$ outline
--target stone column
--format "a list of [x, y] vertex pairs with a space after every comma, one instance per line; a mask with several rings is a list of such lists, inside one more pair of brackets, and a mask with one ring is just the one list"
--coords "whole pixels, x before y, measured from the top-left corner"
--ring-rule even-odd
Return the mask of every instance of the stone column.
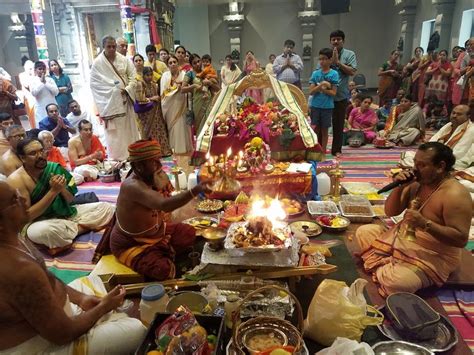
[[135, 39], [137, 48], [136, 49], [137, 53], [145, 53], [146, 46], [152, 43], [150, 37], [150, 30], [149, 21], [150, 15], [147, 11], [140, 14], [136, 14], [135, 21], [135, 33], [136, 37]]
[[33, 23], [37, 52], [38, 56], [38, 60], [45, 62], [47, 64], [49, 57], [48, 47], [45, 28], [43, 15], [42, 0], [30, 0], [30, 4]]
[[396, 4], [401, 6], [401, 10], [399, 12], [401, 19], [401, 26], [399, 44], [403, 44], [403, 48], [397, 48], [401, 51], [402, 57], [401, 61], [405, 63], [409, 62], [413, 55], [414, 45], [413, 46], [414, 38], [414, 30], [416, 11], [417, 4], [417, 0], [403, 0]]
[[457, 0], [432, 0], [432, 3], [435, 7], [437, 11], [437, 15], [435, 21], [435, 31], [438, 31], [440, 38], [440, 42], [437, 50], [447, 49], [449, 53], [451, 38], [451, 32], [452, 18], [456, 1]]
[[307, 81], [316, 65], [317, 57], [317, 53], [313, 53], [313, 34], [316, 23], [317, 18], [320, 16], [320, 12], [314, 9], [314, 0], [306, 0], [305, 3], [304, 10], [297, 13], [299, 18], [302, 31], [302, 58], [304, 66], [303, 72], [301, 73], [301, 77], [302, 81], [306, 82]]
[[134, 26], [134, 20], [131, 9], [131, 0], [120, 0], [121, 18], [123, 37], [127, 40], [128, 44], [128, 55], [132, 56], [136, 53], [135, 49]]
[[241, 53], [241, 39], [240, 37], [243, 24], [245, 20], [245, 17], [242, 13], [243, 8], [243, 4], [238, 2], [239, 1], [231, 0], [229, 2], [229, 15], [224, 16], [223, 20], [227, 25], [229, 33], [230, 41], [230, 48], [232, 57], [234, 62], [239, 62], [243, 57]]

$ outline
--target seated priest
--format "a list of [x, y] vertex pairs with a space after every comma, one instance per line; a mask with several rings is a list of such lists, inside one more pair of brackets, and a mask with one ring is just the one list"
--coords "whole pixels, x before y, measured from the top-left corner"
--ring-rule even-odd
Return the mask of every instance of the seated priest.
[[44, 149], [47, 156], [47, 161], [57, 163], [67, 170], [67, 164], [59, 149], [54, 146], [54, 135], [50, 131], [44, 130], [38, 133], [38, 138], [42, 144]]
[[69, 285], [64, 284], [48, 271], [41, 255], [29, 241], [19, 235], [21, 230], [28, 222], [28, 214], [25, 198], [5, 182], [0, 182], [0, 257], [2, 264], [0, 271], [0, 354], [126, 354], [133, 353], [145, 336], [146, 329], [139, 320], [131, 318], [125, 314], [114, 311], [124, 302], [125, 290], [119, 285], [108, 293], [99, 278], [90, 277], [77, 279]]
[[105, 159], [106, 155], [105, 149], [101, 143], [98, 137], [93, 134], [92, 122], [86, 120], [81, 120], [78, 124], [79, 135], [71, 138], [68, 144], [69, 148], [68, 151], [71, 170], [75, 173], [83, 176], [86, 181], [92, 181], [98, 179], [99, 169], [97, 165]]
[[153, 279], [160, 280], [174, 278], [176, 270], [174, 262], [175, 254], [189, 252], [195, 241], [195, 231], [193, 227], [182, 223], [165, 223], [165, 214], [185, 205], [199, 193], [210, 191], [206, 184], [201, 183], [190, 190], [172, 196], [167, 192], [172, 190], [169, 180], [160, 163], [161, 153], [159, 143], [153, 140], [139, 140], [128, 147], [130, 161], [132, 168], [129, 175], [121, 185], [117, 203], [116, 222], [110, 233], [110, 249], [119, 261], [137, 272]]
[[402, 221], [387, 231], [380, 225], [371, 224], [359, 227], [356, 232], [356, 238], [360, 248], [365, 270], [371, 274], [380, 294], [384, 297], [396, 292], [408, 292], [413, 293], [420, 289], [430, 286], [440, 287], [445, 283], [449, 276], [459, 265], [461, 252], [468, 240], [472, 209], [471, 198], [467, 189], [452, 177], [451, 172], [455, 162], [455, 158], [450, 147], [438, 142], [429, 142], [420, 145], [415, 155], [413, 175], [416, 179], [411, 179], [411, 172], [403, 171], [394, 177], [395, 181], [403, 182], [400, 186], [394, 188], [386, 201], [385, 212], [387, 216], [396, 216], [406, 210]]
[[5, 136], [5, 131], [8, 127], [13, 125], [14, 123], [12, 116], [9, 113], [5, 112], [0, 112], [0, 156], [2, 156], [6, 151], [10, 149], [10, 145], [8, 141]]
[[7, 177], [20, 167], [22, 166], [22, 162], [17, 154], [17, 146], [20, 141], [26, 137], [25, 131], [23, 127], [18, 125], [14, 125], [9, 127], [5, 130], [5, 135], [9, 143], [10, 147], [0, 158], [0, 173]]
[[[470, 121], [470, 108], [466, 105], [456, 105], [453, 109], [450, 115], [450, 122], [443, 126], [430, 140], [432, 142], [439, 142], [445, 144], [451, 148], [456, 159], [456, 162], [454, 166], [455, 170], [458, 170], [458, 165], [463, 158], [467, 155], [469, 150], [474, 144], [474, 123]], [[401, 156], [400, 165], [404, 167], [413, 167], [413, 159], [416, 151], [408, 151], [402, 153]]]
[[401, 99], [401, 103], [391, 110], [383, 131], [378, 132], [380, 135], [390, 141], [400, 145], [407, 146], [415, 144], [417, 140], [424, 137], [425, 131], [425, 117], [421, 109], [415, 101], [414, 103], [410, 94], [405, 94]]
[[77, 188], [70, 173], [56, 163], [48, 162], [42, 145], [37, 139], [24, 139], [17, 145], [17, 152], [24, 165], [7, 178], [7, 182], [13, 187], [18, 189], [26, 199], [26, 203], [31, 223], [27, 228], [26, 233], [29, 239], [35, 243], [45, 245], [49, 251], [53, 255], [71, 246], [75, 237], [83, 233], [93, 230], [99, 230], [109, 223], [114, 213], [114, 206], [105, 202], [90, 203], [73, 206], [72, 203], [74, 196], [77, 192]]
[[59, 109], [57, 104], [51, 103], [46, 106], [46, 111], [48, 116], [42, 119], [39, 123], [39, 129], [43, 130], [47, 130], [53, 133], [54, 138], [54, 145], [59, 148], [65, 160], [68, 160], [68, 149], [69, 133], [74, 134], [76, 133], [76, 130], [67, 119], [60, 116]]

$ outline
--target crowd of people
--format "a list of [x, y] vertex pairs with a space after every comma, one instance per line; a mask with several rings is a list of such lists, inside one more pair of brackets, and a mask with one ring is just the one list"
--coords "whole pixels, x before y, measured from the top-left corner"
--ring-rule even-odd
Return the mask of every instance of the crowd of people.
[[[72, 342], [80, 337], [90, 342], [89, 349], [131, 349], [144, 333], [143, 325], [113, 311], [123, 303], [124, 291], [120, 286], [108, 293], [101, 289], [103, 298], [92, 296], [91, 290], [79, 285], [65, 286], [47, 272], [44, 262], [30, 242], [43, 246], [53, 256], [70, 248], [76, 236], [91, 230], [107, 229], [96, 251], [98, 255], [110, 252], [123, 264], [148, 277], [159, 280], [176, 277], [175, 254], [187, 252], [195, 240], [195, 229], [182, 223], [170, 223], [170, 212], [183, 206], [199, 194], [210, 191], [207, 184], [201, 183], [187, 191], [172, 195], [173, 188], [161, 164], [161, 158], [176, 154], [189, 154], [193, 148], [194, 138], [202, 130], [215, 96], [220, 89], [261, 68], [252, 51], [246, 52], [242, 71], [228, 54], [219, 73], [214, 67], [211, 56], [188, 52], [183, 46], [175, 47], [174, 53], [148, 45], [144, 55], [127, 57], [127, 41], [107, 36], [102, 41], [103, 49], [91, 66], [90, 86], [98, 115], [92, 109], [86, 110], [72, 97], [72, 82], [55, 59], [48, 63], [26, 61], [20, 79], [26, 113], [32, 129], [26, 132], [15, 112], [16, 89], [4, 75], [0, 77], [2, 90], [0, 97], [0, 170], [7, 182], [0, 182], [0, 253], [6, 262], [0, 280], [9, 286], [0, 288], [0, 300], [9, 299], [11, 304], [1, 303], [0, 348], [23, 352], [41, 349], [45, 351], [67, 351], [78, 346]], [[405, 67], [399, 64], [400, 52], [394, 51], [380, 69], [379, 108], [371, 96], [350, 79], [357, 73], [357, 54], [344, 47], [345, 33], [339, 29], [330, 34], [328, 47], [318, 51], [318, 66], [309, 79], [309, 116], [324, 154], [332, 126], [332, 155], [340, 156], [345, 142], [354, 147], [379, 140], [407, 146], [422, 143], [415, 152], [404, 152], [399, 165], [411, 168], [416, 180], [404, 171], [394, 178], [401, 183], [387, 198], [386, 215], [394, 216], [407, 209], [406, 218], [416, 229], [417, 243], [399, 238], [396, 227], [386, 231], [375, 225], [362, 226], [356, 233], [365, 270], [372, 274], [382, 296], [399, 291], [412, 292], [431, 285], [441, 286], [459, 263], [459, 252], [466, 244], [472, 207], [468, 190], [473, 191], [474, 127], [472, 111], [474, 80], [474, 38], [468, 41], [465, 48], [453, 48], [453, 59], [449, 60], [447, 50], [423, 56], [422, 48], [415, 49], [415, 56]], [[96, 179], [105, 159], [118, 162], [129, 160], [131, 169], [121, 185], [117, 205], [78, 198], [77, 183]], [[303, 63], [292, 40], [286, 40], [281, 55], [271, 54], [264, 71], [278, 80], [302, 88]], [[245, 94], [259, 104], [273, 97], [271, 89], [249, 88]], [[99, 122], [104, 127], [104, 137], [93, 134]], [[426, 133], [429, 126], [440, 130], [428, 139]], [[415, 198], [422, 202], [415, 208], [409, 203]], [[13, 320], [15, 327], [7, 328], [5, 320]], [[24, 295], [35, 292], [36, 301]], [[106, 344], [109, 335], [118, 341]], [[128, 343], [119, 342], [126, 332]]]

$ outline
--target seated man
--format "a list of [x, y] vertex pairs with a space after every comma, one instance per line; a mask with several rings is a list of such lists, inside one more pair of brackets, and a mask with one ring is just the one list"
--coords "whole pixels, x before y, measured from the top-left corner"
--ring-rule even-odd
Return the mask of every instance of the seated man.
[[145, 335], [146, 330], [139, 320], [130, 318], [126, 314], [113, 311], [124, 301], [125, 291], [120, 285], [107, 293], [102, 283], [93, 277], [84, 281], [80, 278], [68, 286], [60, 281], [47, 270], [43, 259], [33, 245], [19, 235], [20, 231], [28, 221], [28, 215], [23, 197], [5, 182], [0, 182], [0, 256], [2, 263], [0, 270], [0, 353], [15, 354], [71, 354], [81, 350], [88, 354], [130, 354], [137, 348]]
[[10, 149], [3, 154], [0, 159], [0, 173], [8, 177], [10, 175], [17, 169], [22, 166], [22, 162], [17, 154], [17, 146], [20, 141], [26, 137], [25, 129], [22, 126], [14, 125], [7, 128], [5, 132], [6, 137], [10, 145]]
[[67, 150], [69, 138], [69, 133], [74, 134], [76, 133], [76, 129], [72, 126], [68, 120], [60, 116], [59, 111], [57, 104], [48, 104], [46, 107], [46, 111], [48, 116], [42, 119], [39, 123], [39, 129], [43, 130], [47, 130], [51, 132], [55, 138], [54, 145], [60, 149], [61, 153], [66, 161], [68, 160], [68, 154]]
[[106, 155], [105, 149], [97, 136], [93, 135], [92, 123], [86, 120], [81, 120], [78, 125], [79, 134], [69, 140], [69, 159], [71, 167], [74, 173], [81, 175], [88, 181], [96, 180], [98, 178], [99, 170], [96, 166], [97, 164], [105, 159]]
[[[457, 166], [460, 161], [468, 152], [474, 143], [474, 123], [470, 121], [470, 108], [466, 105], [457, 105], [450, 114], [450, 122], [441, 128], [430, 140], [432, 142], [440, 142], [450, 147], [453, 151], [456, 161], [454, 167], [457, 171]], [[401, 156], [400, 165], [404, 167], [413, 167], [413, 159], [416, 152], [413, 151], [402, 152]]]
[[12, 116], [8, 113], [4, 112], [0, 112], [0, 156], [2, 156], [6, 151], [10, 149], [10, 145], [8, 141], [5, 136], [5, 131], [8, 127], [13, 125], [14, 123]]
[[9, 176], [7, 182], [13, 187], [19, 189], [25, 199], [31, 223], [27, 229], [26, 233], [30, 240], [36, 243], [45, 245], [53, 255], [71, 246], [74, 239], [78, 235], [93, 230], [99, 230], [109, 223], [114, 213], [114, 206], [105, 202], [90, 203], [73, 206], [71, 204], [77, 189], [72, 176], [57, 163], [47, 162], [43, 146], [37, 139], [25, 139], [18, 144], [17, 149], [18, 154], [24, 165]]
[[131, 173], [121, 185], [117, 203], [116, 222], [110, 233], [110, 248], [112, 252], [121, 262], [139, 273], [156, 280], [163, 280], [175, 277], [174, 257], [176, 253], [187, 253], [194, 243], [195, 237], [195, 231], [193, 227], [182, 223], [174, 224], [164, 222], [164, 213], [172, 211], [186, 204], [198, 194], [209, 190], [205, 184], [199, 184], [191, 190], [169, 197], [158, 191], [164, 189], [170, 189], [168, 176], [163, 172], [160, 160], [161, 152], [157, 141], [143, 141], [135, 142], [129, 146], [129, 160], [132, 166]]
[[69, 101], [68, 106], [70, 112], [69, 113], [66, 117], [66, 119], [70, 122], [71, 126], [77, 129], [78, 127], [79, 122], [83, 120], [87, 120], [92, 123], [92, 118], [88, 112], [81, 110], [81, 106], [79, 104], [76, 100], [73, 100]]
[[394, 109], [392, 109], [385, 125], [384, 130], [379, 132], [380, 135], [390, 141], [398, 144], [407, 146], [415, 143], [419, 138], [423, 138], [425, 133], [425, 118], [421, 109], [416, 102], [413, 102], [410, 94], [407, 94], [402, 97], [399, 105]]
[[54, 146], [54, 136], [50, 131], [44, 130], [38, 133], [38, 139], [42, 144], [47, 155], [47, 160], [54, 163], [58, 163], [60, 165], [65, 169], [67, 169], [67, 164], [58, 148]]
[[[356, 232], [356, 238], [360, 247], [365, 270], [371, 273], [380, 293], [384, 297], [396, 292], [408, 292], [413, 293], [422, 288], [434, 285], [440, 288], [460, 263], [461, 250], [467, 243], [472, 212], [472, 203], [468, 190], [451, 176], [451, 170], [456, 160], [450, 148], [438, 142], [429, 142], [420, 145], [415, 156], [414, 176], [417, 180], [409, 180], [409, 172], [403, 171], [395, 176], [395, 181], [406, 182], [393, 190], [386, 201], [385, 210], [387, 216], [397, 216], [406, 209], [403, 221], [385, 232], [381, 225], [367, 225], [359, 227]], [[414, 229], [414, 238], [407, 238], [404, 231], [407, 224]], [[413, 206], [415, 198], [417, 207]]]

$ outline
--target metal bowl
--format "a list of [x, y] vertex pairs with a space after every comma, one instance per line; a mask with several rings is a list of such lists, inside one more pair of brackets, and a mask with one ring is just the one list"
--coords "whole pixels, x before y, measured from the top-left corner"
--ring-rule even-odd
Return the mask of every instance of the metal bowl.
[[180, 306], [183, 305], [187, 306], [193, 313], [203, 313], [203, 312], [208, 304], [208, 301], [205, 296], [198, 292], [189, 292], [185, 292], [179, 293], [172, 297], [170, 299], [167, 304], [166, 309], [167, 312], [172, 313]]
[[245, 333], [242, 340], [244, 345], [251, 355], [266, 349], [252, 348], [249, 343], [252, 338], [256, 336], [270, 336], [273, 338], [277, 339], [278, 343], [282, 346], [286, 346], [288, 342], [288, 339], [285, 333], [279, 329], [271, 327], [264, 326], [260, 326], [249, 330]]
[[99, 174], [98, 176], [99, 180], [103, 183], [110, 183], [115, 182], [115, 180], [116, 174], [114, 173], [112, 174]]
[[343, 219], [346, 223], [344, 226], [336, 227], [329, 226], [325, 224], [321, 221], [321, 218], [325, 216], [323, 215], [324, 216], [320, 216], [316, 217], [316, 221], [323, 229], [324, 230], [328, 232], [336, 232], [334, 233], [345, 231], [349, 226], [351, 222], [350, 221], [348, 218], [341, 216], [328, 216], [331, 217]]
[[220, 228], [211, 228], [213, 227], [205, 229], [201, 233], [202, 237], [208, 242], [209, 246], [210, 249], [215, 251], [223, 248], [225, 239], [227, 234], [227, 230]]
[[372, 347], [376, 355], [432, 355], [435, 354], [424, 347], [411, 343], [403, 341], [383, 341], [385, 342], [380, 342], [376, 344]]

